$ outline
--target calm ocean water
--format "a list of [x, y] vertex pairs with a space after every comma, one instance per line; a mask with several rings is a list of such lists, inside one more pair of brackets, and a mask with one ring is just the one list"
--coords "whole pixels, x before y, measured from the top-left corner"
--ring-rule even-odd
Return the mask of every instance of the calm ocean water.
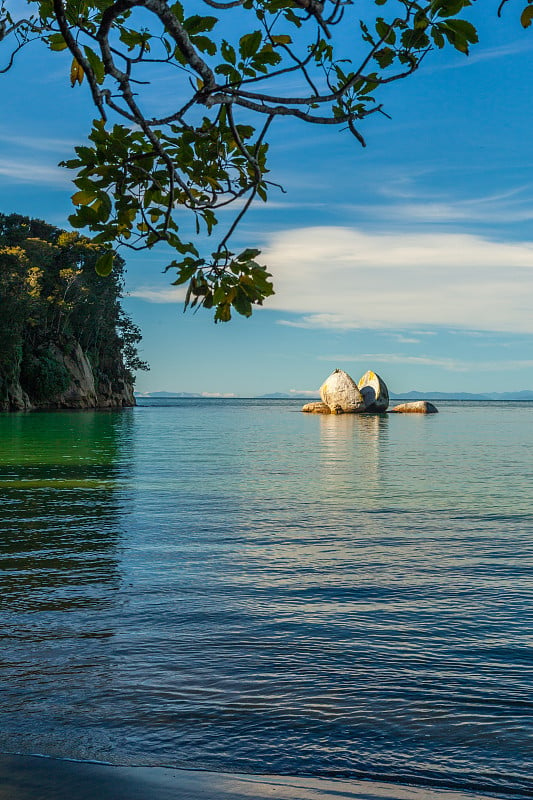
[[96, 760], [120, 764], [164, 765], [241, 772], [364, 778], [493, 793], [518, 799], [533, 796], [533, 403], [440, 403], [436, 416], [312, 416], [298, 413], [299, 401], [187, 400], [154, 403], [118, 412], [0, 414], [0, 751]]

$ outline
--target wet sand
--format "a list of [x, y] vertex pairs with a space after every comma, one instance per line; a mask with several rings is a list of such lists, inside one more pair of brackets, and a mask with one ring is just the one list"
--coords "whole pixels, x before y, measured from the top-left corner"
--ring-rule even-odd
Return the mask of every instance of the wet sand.
[[435, 790], [367, 781], [355, 781], [221, 773], [153, 767], [122, 767], [30, 756], [0, 755], [0, 800], [490, 800], [486, 796], [443, 790]]

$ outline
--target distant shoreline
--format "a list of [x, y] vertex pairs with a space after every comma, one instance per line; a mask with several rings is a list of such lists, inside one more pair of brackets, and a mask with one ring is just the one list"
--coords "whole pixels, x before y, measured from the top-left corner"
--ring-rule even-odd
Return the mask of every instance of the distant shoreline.
[[[417, 400], [499, 402], [533, 402], [533, 391], [527, 391], [514, 393], [488, 394], [478, 394], [430, 392], [413, 392], [398, 394], [390, 393], [390, 399], [406, 401]], [[135, 392], [135, 400], [166, 400], [187, 399], [210, 400], [290, 400], [311, 402], [320, 399], [319, 394], [311, 395], [280, 393], [257, 395], [224, 395], [193, 393], [150, 392], [142, 393]]]

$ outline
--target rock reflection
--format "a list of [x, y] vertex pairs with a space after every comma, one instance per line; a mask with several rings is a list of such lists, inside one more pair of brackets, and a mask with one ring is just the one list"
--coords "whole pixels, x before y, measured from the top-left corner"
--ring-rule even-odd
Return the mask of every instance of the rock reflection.
[[384, 453], [388, 438], [388, 426], [389, 420], [386, 414], [345, 414], [341, 415], [320, 415], [320, 432], [321, 454], [320, 462], [321, 478], [324, 489], [337, 501], [343, 497], [346, 502], [353, 501], [355, 492], [360, 496], [365, 505], [373, 506], [380, 495], [380, 488], [384, 470]]

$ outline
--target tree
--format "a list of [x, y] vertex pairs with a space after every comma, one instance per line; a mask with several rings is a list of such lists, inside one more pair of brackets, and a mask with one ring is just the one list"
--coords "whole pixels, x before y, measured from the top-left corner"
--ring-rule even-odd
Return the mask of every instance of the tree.
[[118, 255], [112, 275], [105, 278], [96, 273], [95, 264], [103, 248], [74, 232], [66, 232], [40, 221], [16, 215], [0, 215], [0, 408], [9, 407], [9, 394], [18, 381], [32, 399], [39, 402], [52, 399], [67, 387], [71, 378], [51, 352], [51, 347], [67, 353], [79, 345], [91, 363], [98, 391], [101, 383], [105, 387], [125, 381], [132, 386], [135, 370], [148, 368], [140, 358], [136, 347], [141, 338], [140, 331], [121, 307], [123, 283], [124, 260]]
[[[77, 209], [68, 220], [74, 228], [88, 228], [94, 235], [93, 242], [108, 249], [97, 261], [97, 271], [104, 276], [113, 270], [113, 248], [149, 249], [163, 240], [177, 252], [167, 269], [176, 270], [175, 285], [187, 284], [186, 305], [214, 308], [216, 321], [230, 320], [232, 308], [246, 317], [273, 292], [270, 273], [256, 261], [260, 251], [252, 247], [235, 254], [230, 242], [236, 227], [256, 197], [265, 202], [274, 183], [267, 177], [268, 131], [275, 120], [288, 116], [310, 124], [341, 126], [365, 146], [359, 123], [371, 114], [386, 114], [378, 97], [383, 86], [413, 74], [432, 49], [450, 46], [466, 54], [479, 37], [473, 24], [458, 16], [471, 5], [471, 0], [375, 0], [375, 4], [340, 0], [202, 0], [206, 15], [189, 14], [180, 0], [28, 0], [32, 13], [24, 19], [17, 18], [8, 0], [0, 0], [0, 40], [8, 56], [1, 72], [9, 70], [17, 53], [38, 39], [54, 53], [69, 52], [71, 86], [87, 83], [97, 114], [87, 144], [76, 147], [76, 157], [62, 163], [77, 172], [73, 202]], [[198, 245], [182, 232], [183, 211], [191, 214], [198, 233], [214, 234], [218, 210], [230, 204], [238, 210], [209, 256], [201, 254]], [[148, 111], [150, 94], [163, 74], [175, 76], [177, 101], [170, 113], [159, 118]], [[525, 28], [532, 24], [533, 5], [528, 4], [520, 17]]]

